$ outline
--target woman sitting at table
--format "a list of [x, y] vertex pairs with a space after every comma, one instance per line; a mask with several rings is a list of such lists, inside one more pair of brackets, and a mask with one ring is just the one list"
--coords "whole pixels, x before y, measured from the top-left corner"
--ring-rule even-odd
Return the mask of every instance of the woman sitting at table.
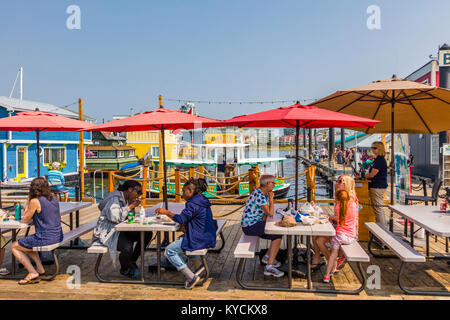
[[261, 262], [265, 264], [264, 275], [277, 277], [281, 277], [285, 274], [277, 269], [282, 264], [275, 259], [281, 245], [282, 235], [271, 235], [265, 234], [265, 230], [266, 220], [268, 216], [272, 217], [274, 214], [274, 196], [273, 189], [275, 185], [274, 182], [274, 176], [265, 174], [260, 177], [260, 187], [255, 190], [249, 197], [246, 203], [241, 222], [243, 233], [250, 236], [257, 236], [263, 239], [272, 240], [267, 253], [262, 259]]
[[64, 176], [60, 170], [62, 165], [58, 162], [53, 162], [51, 166], [52, 166], [52, 170], [49, 171], [47, 176], [48, 181], [51, 186], [51, 188], [52, 192], [59, 193], [63, 193], [64, 195], [64, 201], [67, 202], [68, 200], [69, 193], [70, 189], [64, 186], [65, 182], [65, 180]]
[[[27, 276], [18, 283], [22, 285], [35, 283], [39, 282], [39, 277], [45, 273], [40, 259], [38, 253], [33, 251], [33, 247], [37, 247], [50, 245], [61, 242], [63, 238], [63, 234], [61, 226], [61, 220], [59, 204], [56, 198], [50, 190], [48, 182], [42, 177], [37, 177], [31, 183], [29, 193], [29, 198], [22, 217], [24, 223], [29, 223], [32, 219], [35, 229], [35, 234], [22, 238], [11, 245], [11, 251], [21, 264], [22, 263], [28, 272]], [[31, 263], [29, 257], [33, 259], [36, 265], [35, 269]]]
[[[158, 208], [155, 213], [167, 216], [184, 227], [184, 235], [166, 247], [165, 255], [172, 265], [185, 276], [186, 280], [185, 289], [192, 289], [201, 278], [191, 271], [180, 254], [184, 251], [192, 251], [216, 247], [216, 229], [214, 225], [211, 208], [211, 203], [203, 194], [207, 189], [207, 182], [203, 179], [191, 179], [183, 185], [183, 199], [187, 201], [185, 209], [179, 214], [175, 214], [163, 208]], [[191, 256], [191, 259], [198, 260], [199, 256]]]
[[[311, 266], [313, 271], [319, 270], [321, 266], [325, 264], [321, 257], [322, 253], [328, 261], [331, 253], [326, 244], [331, 242], [332, 237], [326, 236], [317, 236], [313, 237], [314, 251], [314, 255]], [[355, 187], [355, 180], [349, 175], [341, 175], [338, 179], [336, 185], [336, 192], [340, 190], [345, 190], [348, 194], [352, 202], [358, 203]], [[338, 271], [344, 267], [345, 263], [345, 257], [340, 249], [339, 256], [337, 263], [336, 270]], [[336, 224], [337, 220], [333, 218], [330, 218], [330, 222], [334, 223], [335, 229], [337, 226]], [[338, 203], [336, 198], [335, 210], [335, 214], [338, 207]]]
[[[121, 266], [120, 273], [131, 278], [140, 278], [140, 271], [136, 263], [141, 251], [140, 232], [119, 232], [114, 230], [116, 225], [127, 220], [129, 212], [134, 210], [140, 203], [139, 198], [142, 194], [142, 187], [138, 181], [128, 180], [117, 188], [118, 189], [108, 194], [100, 203], [98, 207], [101, 212], [96, 228], [94, 230], [92, 242], [101, 245], [107, 246], [114, 265], [115, 265], [116, 250], [120, 251], [119, 259]], [[152, 237], [152, 232], [145, 232], [144, 245], [146, 248]]]

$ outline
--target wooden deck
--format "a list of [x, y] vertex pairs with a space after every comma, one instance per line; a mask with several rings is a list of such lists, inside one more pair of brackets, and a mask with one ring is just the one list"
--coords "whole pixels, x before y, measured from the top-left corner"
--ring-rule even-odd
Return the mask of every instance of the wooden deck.
[[[227, 219], [228, 222], [224, 229], [226, 245], [220, 254], [209, 253], [207, 259], [211, 272], [211, 278], [202, 286], [190, 291], [178, 286], [114, 284], [99, 283], [94, 274], [96, 255], [87, 254], [86, 250], [57, 250], [61, 265], [61, 272], [52, 283], [43, 281], [36, 285], [20, 286], [13, 280], [0, 280], [0, 299], [265, 299], [315, 299], [450, 299], [446, 297], [406, 296], [397, 285], [396, 274], [400, 263], [398, 259], [375, 259], [371, 256], [371, 263], [379, 266], [381, 270], [381, 290], [364, 290], [358, 295], [342, 295], [262, 291], [251, 291], [240, 289], [235, 280], [237, 261], [232, 254], [241, 234], [240, 219], [242, 212], [242, 205], [217, 205], [212, 207], [215, 218]], [[450, 290], [450, 266], [444, 261], [434, 261], [407, 267], [407, 274], [411, 275], [406, 279], [405, 283], [416, 288], [434, 287], [434, 289]], [[264, 277], [262, 267], [256, 259], [247, 262], [244, 278], [259, 283], [269, 286], [287, 282], [287, 278], [276, 279]], [[358, 287], [359, 283], [348, 263], [341, 272], [334, 277], [335, 288], [350, 289]], [[81, 289], [69, 289], [66, 283], [70, 276], [65, 273], [69, 265], [78, 265], [81, 269]], [[81, 211], [81, 224], [91, 221], [99, 216], [98, 208], [94, 205]], [[103, 275], [117, 275], [118, 271], [114, 269], [107, 255], [102, 262], [101, 269]], [[445, 240], [439, 237], [436, 243], [433, 236], [430, 240], [431, 252], [445, 252]], [[326, 288], [333, 285], [321, 283], [322, 273], [317, 271], [313, 276], [313, 286]], [[165, 272], [162, 276], [167, 279], [183, 279], [177, 272]], [[152, 252], [146, 252], [146, 265], [156, 262], [156, 255]], [[295, 279], [294, 287], [306, 287], [306, 279]], [[8, 245], [4, 266], [10, 267], [10, 253]], [[87, 234], [82, 238], [89, 243], [92, 234]], [[146, 272], [148, 277], [156, 277], [155, 273]], [[369, 264], [363, 264], [365, 270]], [[424, 247], [417, 250], [423, 252]], [[396, 226], [401, 231], [401, 225]], [[361, 244], [366, 248], [366, 243]]]

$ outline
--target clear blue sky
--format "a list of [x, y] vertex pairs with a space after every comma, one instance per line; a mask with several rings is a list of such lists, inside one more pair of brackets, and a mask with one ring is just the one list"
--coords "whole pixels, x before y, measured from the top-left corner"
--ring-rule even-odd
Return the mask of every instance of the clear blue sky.
[[[162, 1], [50, 0], [32, 1], [17, 0], [0, 2], [0, 95], [8, 96], [20, 65], [24, 67], [24, 98], [59, 105], [66, 105], [83, 96], [85, 102], [85, 113], [97, 118], [98, 122], [111, 119], [113, 114], [127, 114], [132, 106], [136, 111], [154, 109], [157, 105], [157, 97], [220, 100], [241, 100], [254, 101], [319, 98], [338, 90], [360, 85], [396, 74], [402, 78], [427, 62], [429, 54], [436, 54], [438, 45], [450, 41], [450, 1], [372, 0], [309, 1], [265, 0], [178, 0]], [[241, 114], [265, 110], [280, 105], [218, 105], [196, 104], [202, 115], [222, 119]], [[71, 3], [81, 7], [81, 30], [67, 30], [66, 25], [66, 9]], [[368, 30], [366, 8], [373, 3], [381, 7], [381, 30]], [[179, 108], [179, 103], [165, 101], [164, 106], [172, 108]]]

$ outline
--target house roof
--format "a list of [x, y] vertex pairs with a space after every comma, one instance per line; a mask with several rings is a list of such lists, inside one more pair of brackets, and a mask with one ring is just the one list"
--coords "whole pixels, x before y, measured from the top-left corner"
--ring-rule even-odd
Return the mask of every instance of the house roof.
[[126, 138], [121, 136], [117, 136], [111, 133], [103, 131], [99, 132], [103, 135], [106, 140], [121, 141], [126, 141]]
[[[78, 113], [74, 111], [62, 107], [58, 107], [50, 104], [39, 102], [32, 101], [28, 100], [21, 100], [4, 96], [0, 96], [0, 106], [4, 107], [9, 111], [33, 111], [37, 108], [41, 111], [55, 114], [63, 116], [70, 118], [78, 119]], [[84, 120], [90, 121], [94, 121], [96, 119], [83, 114]]]
[[136, 149], [130, 146], [90, 146], [92, 145], [88, 146], [87, 147], [88, 150], [103, 151], [120, 151], [128, 150], [132, 150]]

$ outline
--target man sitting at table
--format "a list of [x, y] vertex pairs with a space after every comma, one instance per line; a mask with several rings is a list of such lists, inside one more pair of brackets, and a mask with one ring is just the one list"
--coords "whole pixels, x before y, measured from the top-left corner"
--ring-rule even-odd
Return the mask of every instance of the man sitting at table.
[[266, 220], [268, 216], [272, 217], [274, 214], [274, 196], [273, 189], [275, 185], [274, 182], [274, 176], [265, 174], [260, 177], [260, 188], [258, 188], [248, 197], [241, 222], [243, 233], [250, 236], [257, 236], [263, 239], [272, 240], [267, 254], [262, 258], [261, 262], [265, 264], [264, 275], [278, 277], [282, 277], [285, 273], [277, 269], [282, 264], [275, 259], [280, 247], [282, 236], [280, 235], [271, 235], [265, 234], [265, 230]]
[[[120, 251], [119, 259], [121, 266], [120, 273], [131, 278], [140, 278], [140, 271], [136, 263], [141, 253], [140, 232], [133, 232], [115, 231], [115, 226], [127, 220], [129, 212], [134, 210], [140, 203], [139, 198], [142, 194], [142, 187], [138, 181], [128, 180], [117, 188], [118, 189], [108, 194], [100, 203], [98, 207], [101, 212], [96, 228], [94, 230], [92, 243], [107, 246], [114, 264], [115, 264], [116, 250]], [[144, 247], [146, 247], [152, 238], [152, 232], [146, 232], [144, 239]]]
[[[189, 268], [181, 255], [182, 251], [192, 251], [216, 247], [216, 229], [214, 225], [211, 208], [211, 203], [203, 194], [207, 189], [207, 182], [203, 179], [191, 179], [183, 185], [183, 199], [187, 201], [185, 209], [179, 214], [175, 214], [163, 208], [158, 208], [155, 213], [167, 216], [184, 227], [184, 235], [166, 247], [165, 255], [170, 262], [185, 276], [186, 280], [185, 289], [192, 289], [200, 279], [198, 272], [193, 273]], [[199, 256], [191, 256], [191, 259], [199, 260]]]

